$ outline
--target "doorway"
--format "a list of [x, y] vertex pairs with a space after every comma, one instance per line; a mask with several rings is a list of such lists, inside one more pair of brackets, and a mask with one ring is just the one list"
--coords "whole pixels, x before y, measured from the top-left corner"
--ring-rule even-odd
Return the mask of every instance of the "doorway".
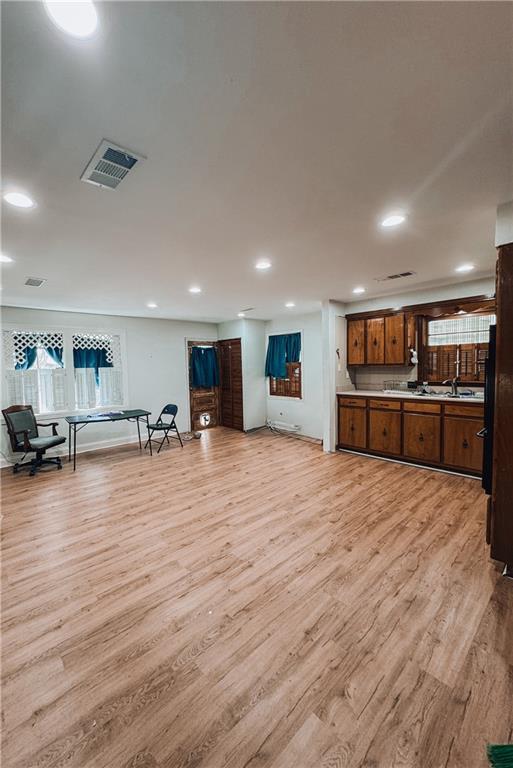
[[192, 379], [191, 374], [191, 356], [193, 347], [214, 348], [218, 355], [217, 342], [192, 341], [188, 341], [189, 388], [190, 400], [190, 419], [192, 431], [198, 431], [218, 426], [219, 422], [219, 397], [220, 387], [218, 386], [203, 388], [192, 387], [191, 383]]
[[218, 341], [220, 377], [220, 396], [219, 421], [221, 425], [243, 431], [243, 391], [241, 338]]

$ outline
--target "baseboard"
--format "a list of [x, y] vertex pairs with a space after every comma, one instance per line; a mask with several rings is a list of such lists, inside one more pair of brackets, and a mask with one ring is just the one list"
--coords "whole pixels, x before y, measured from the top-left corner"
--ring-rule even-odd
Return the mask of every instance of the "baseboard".
[[[99, 450], [106, 448], [115, 447], [136, 443], [138, 442], [138, 435], [133, 436], [127, 436], [81, 444], [77, 444], [77, 454], [82, 453]], [[46, 455], [49, 457], [59, 456], [64, 459], [68, 458], [68, 443], [54, 450], [49, 450]], [[21, 452], [9, 462], [3, 455], [0, 458], [0, 469], [12, 467], [15, 462], [23, 460]], [[28, 454], [27, 459], [28, 460], [34, 454]]]

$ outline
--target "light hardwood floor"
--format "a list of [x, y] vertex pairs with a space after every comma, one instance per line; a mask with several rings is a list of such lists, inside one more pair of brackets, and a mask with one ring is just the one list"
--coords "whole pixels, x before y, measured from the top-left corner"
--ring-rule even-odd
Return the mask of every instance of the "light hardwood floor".
[[325, 455], [317, 445], [263, 432], [247, 435], [217, 428], [181, 449], [174, 446], [151, 458], [131, 446], [80, 456], [76, 474], [67, 466], [32, 478], [3, 472], [3, 768], [262, 768], [371, 768], [479, 768], [486, 765], [485, 743], [513, 741], [513, 583], [500, 578], [498, 567], [489, 561], [483, 533], [485, 501], [478, 481], [347, 454]]

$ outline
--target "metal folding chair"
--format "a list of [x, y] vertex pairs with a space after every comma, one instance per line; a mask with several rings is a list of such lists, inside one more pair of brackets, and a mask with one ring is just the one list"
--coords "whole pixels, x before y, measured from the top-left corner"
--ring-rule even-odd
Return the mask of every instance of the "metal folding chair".
[[[158, 454], [166, 440], [169, 445], [169, 433], [174, 431], [177, 435], [171, 435], [171, 439], [178, 439], [182, 448], [183, 448], [183, 443], [178, 429], [176, 425], [175, 419], [178, 409], [176, 405], [172, 404], [168, 404], [164, 406], [156, 423], [150, 423], [148, 426], [148, 439], [145, 445], [145, 449], [151, 441], [159, 445], [157, 452]], [[163, 433], [162, 440], [152, 439], [154, 432]], [[172, 417], [169, 422], [164, 422], [162, 418], [163, 415], [167, 415]]]

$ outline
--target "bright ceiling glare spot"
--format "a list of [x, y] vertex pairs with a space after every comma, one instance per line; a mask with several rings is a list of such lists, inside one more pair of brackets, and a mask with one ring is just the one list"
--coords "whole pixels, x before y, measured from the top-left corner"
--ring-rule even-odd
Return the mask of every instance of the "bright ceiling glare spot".
[[462, 264], [455, 269], [456, 272], [460, 273], [464, 273], [472, 271], [475, 269], [474, 265], [470, 264]]
[[148, 308], [151, 309], [156, 309], [158, 305], [154, 302], [148, 302], [147, 305]]
[[97, 12], [94, 3], [90, 0], [44, 0], [44, 5], [47, 13], [54, 24], [66, 33], [77, 38], [87, 38], [93, 35], [97, 27], [98, 21]]
[[392, 213], [384, 217], [381, 222], [381, 226], [385, 228], [392, 228], [398, 226], [403, 223], [406, 219], [406, 214], [398, 212], [396, 213]]
[[201, 287], [197, 286], [192, 286], [189, 288], [189, 292], [193, 294], [198, 294], [202, 292], [202, 291]]
[[15, 206], [15, 207], [27, 209], [35, 207], [34, 201], [27, 195], [23, 193], [19, 192], [9, 192], [3, 195], [5, 201], [11, 205]]
[[286, 308], [291, 308], [295, 307], [295, 303], [293, 302], [286, 302], [285, 305]]
[[0, 254], [0, 262], [3, 263], [10, 263], [14, 260], [12, 258], [4, 254]]
[[260, 259], [260, 260], [256, 262], [255, 267], [256, 269], [261, 270], [266, 270], [270, 268], [271, 267], [271, 263], [269, 259]]
[[240, 318], [244, 318], [245, 317], [245, 313], [244, 312], [240, 312], [236, 315]]
[[361, 294], [365, 293], [366, 288], [359, 286], [353, 289], [353, 294]]

